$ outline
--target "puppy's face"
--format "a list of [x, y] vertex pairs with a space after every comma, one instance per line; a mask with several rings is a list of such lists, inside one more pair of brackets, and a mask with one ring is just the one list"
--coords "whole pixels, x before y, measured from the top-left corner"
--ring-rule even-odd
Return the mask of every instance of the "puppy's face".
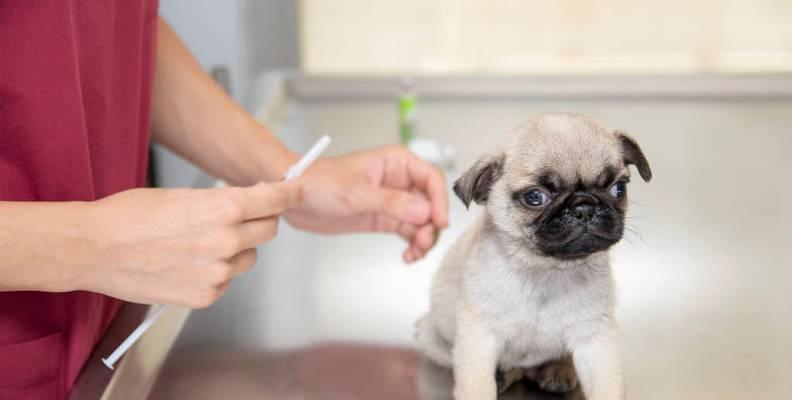
[[606, 250], [621, 239], [627, 205], [627, 184], [631, 178], [627, 165], [635, 165], [643, 179], [647, 181], [651, 178], [651, 171], [647, 161], [637, 143], [623, 132], [611, 131], [581, 115], [563, 114], [548, 114], [536, 117], [519, 126], [515, 133], [500, 151], [483, 157], [455, 183], [454, 190], [467, 206], [472, 201], [485, 205], [494, 225], [520, 246], [525, 246], [540, 255], [563, 259], [575, 259]]

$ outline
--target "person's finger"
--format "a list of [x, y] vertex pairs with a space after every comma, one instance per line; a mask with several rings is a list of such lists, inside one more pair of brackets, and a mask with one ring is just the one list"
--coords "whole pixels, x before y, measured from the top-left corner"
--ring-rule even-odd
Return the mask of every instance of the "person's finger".
[[365, 211], [370, 211], [378, 214], [383, 213], [401, 222], [416, 225], [422, 225], [430, 220], [431, 212], [431, 204], [425, 199], [420, 196], [410, 193], [409, 191], [383, 188], [374, 188], [370, 193], [366, 194], [362, 205]]
[[425, 255], [434, 245], [436, 241], [436, 228], [432, 225], [427, 225], [422, 227], [416, 232], [414, 241], [413, 242], [415, 247], [420, 250], [422, 255]]
[[404, 262], [409, 264], [413, 262], [414, 258], [414, 256], [412, 254], [412, 249], [408, 247], [403, 253], [402, 257]]
[[253, 247], [248, 249], [244, 250], [232, 257], [228, 260], [228, 264], [230, 267], [230, 275], [232, 278], [250, 270], [255, 264], [257, 257], [257, 250]]
[[417, 248], [421, 250], [425, 254], [434, 246], [436, 237], [435, 233], [436, 231], [434, 225], [427, 225], [421, 227], [415, 234], [415, 239], [413, 242]]
[[415, 233], [418, 227], [414, 225], [402, 222], [385, 214], [376, 214], [376, 220], [374, 224], [373, 230], [377, 232], [383, 232], [396, 233], [409, 244], [412, 243]]
[[412, 242], [408, 242], [408, 246], [403, 253], [403, 260], [408, 264], [412, 263], [416, 261], [420, 258], [420, 254], [416, 249]]
[[238, 233], [239, 243], [239, 248], [245, 249], [249, 248], [253, 248], [259, 245], [270, 241], [277, 235], [278, 227], [278, 217], [268, 217], [245, 221], [236, 228]]
[[408, 245], [412, 243], [418, 228], [413, 225], [404, 223], [400, 223], [398, 228], [396, 232]]
[[416, 261], [422, 259], [426, 254], [434, 245], [436, 237], [436, 229], [432, 224], [428, 224], [417, 229], [415, 233], [413, 241], [411, 241], [409, 249], [405, 254], [406, 259], [409, 259], [410, 262]]
[[226, 292], [230, 285], [231, 281], [229, 280], [228, 280], [216, 286], [216, 291], [218, 300]]
[[297, 206], [303, 202], [303, 189], [301, 184], [294, 182], [287, 183], [260, 183], [256, 185], [245, 188], [237, 188], [239, 195], [237, 198], [241, 203], [241, 214], [243, 220], [249, 220], [278, 215], [290, 208]]
[[203, 309], [209, 307], [221, 298], [229, 288], [231, 281], [230, 279], [207, 288], [192, 288], [189, 295], [188, 295], [182, 300], [177, 300], [171, 303], [183, 305], [195, 309]]
[[[418, 226], [402, 222], [387, 215], [379, 214], [375, 222], [374, 230], [378, 232], [385, 232], [396, 233], [406, 242], [408, 246], [402, 254], [402, 258], [406, 263], [410, 263], [422, 257], [425, 252], [420, 251], [416, 246], [416, 234], [419, 230]], [[421, 239], [419, 242], [423, 243], [426, 239]], [[427, 227], [434, 227], [430, 223]]]
[[230, 280], [221, 284], [216, 287], [214, 295], [215, 299], [212, 303], [213, 303], [222, 298], [230, 287], [231, 282]]
[[443, 175], [438, 169], [429, 163], [411, 154], [409, 155], [407, 169], [414, 186], [424, 192], [428, 197], [431, 203], [431, 215], [433, 223], [439, 228], [444, 228], [448, 226], [448, 198]]

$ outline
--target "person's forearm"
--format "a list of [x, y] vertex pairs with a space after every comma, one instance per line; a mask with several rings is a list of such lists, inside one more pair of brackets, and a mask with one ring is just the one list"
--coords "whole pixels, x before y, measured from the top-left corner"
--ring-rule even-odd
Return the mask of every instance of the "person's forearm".
[[84, 259], [85, 237], [77, 218], [84, 212], [86, 203], [72, 202], [0, 202], [0, 276], [0, 291], [33, 290], [37, 291], [60, 292], [80, 289], [84, 278], [78, 260]]
[[0, 202], [0, 291], [29, 291], [62, 292], [80, 290], [104, 294], [123, 300], [151, 304], [178, 304], [193, 307], [205, 307], [217, 300], [227, 288], [231, 279], [248, 270], [255, 264], [257, 246], [275, 237], [280, 213], [301, 203], [303, 190], [300, 183], [262, 184], [246, 188], [198, 189], [129, 189], [96, 201], [84, 202]]
[[236, 103], [204, 72], [180, 39], [164, 20], [160, 19], [157, 60], [153, 93], [152, 122], [152, 131], [155, 140], [195, 163], [210, 173], [236, 185], [250, 185], [260, 180], [273, 181], [279, 180], [285, 170], [296, 158], [274, 135], [261, 125]]

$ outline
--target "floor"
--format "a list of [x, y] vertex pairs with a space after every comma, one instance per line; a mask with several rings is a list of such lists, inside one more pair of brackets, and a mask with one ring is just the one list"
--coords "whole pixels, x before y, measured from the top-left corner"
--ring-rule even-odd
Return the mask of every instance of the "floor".
[[[618, 312], [627, 391], [632, 399], [792, 399], [792, 276], [792, 208], [783, 203], [792, 196], [789, 181], [792, 140], [792, 101], [678, 100], [537, 101], [481, 100], [423, 102], [419, 113], [419, 133], [457, 147], [457, 168], [447, 172], [450, 182], [485, 151], [491, 149], [526, 115], [555, 110], [584, 112], [612, 127], [626, 130], [639, 140], [652, 165], [654, 179], [649, 185], [637, 180], [631, 184], [630, 233], [611, 251], [618, 292]], [[273, 398], [277, 399], [449, 399], [451, 376], [426, 364], [411, 348], [414, 321], [428, 308], [429, 284], [445, 250], [481, 210], [467, 210], [452, 198], [451, 226], [425, 261], [405, 267], [399, 259], [402, 244], [396, 239], [379, 235], [321, 237], [284, 228], [275, 243], [261, 249], [258, 268], [234, 283], [228, 295], [212, 308], [192, 314], [153, 391], [151, 399]], [[364, 101], [304, 101], [293, 104], [279, 134], [295, 149], [306, 147], [323, 132], [335, 138], [331, 151], [335, 154], [397, 141], [395, 103]], [[515, 388], [502, 398], [552, 399], [524, 385]]]

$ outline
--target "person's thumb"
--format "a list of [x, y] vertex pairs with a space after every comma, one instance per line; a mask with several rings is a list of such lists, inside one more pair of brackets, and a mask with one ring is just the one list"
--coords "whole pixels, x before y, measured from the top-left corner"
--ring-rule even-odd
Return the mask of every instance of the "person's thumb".
[[407, 191], [390, 189], [376, 189], [371, 195], [370, 200], [367, 205], [370, 211], [380, 212], [390, 216], [400, 221], [415, 225], [423, 225], [429, 221], [431, 212], [431, 206], [428, 200], [420, 196], [411, 193]]
[[296, 182], [288, 182], [284, 183], [260, 183], [249, 187], [238, 189], [242, 193], [244, 216], [244, 220], [263, 218], [280, 214], [285, 211], [293, 207], [297, 206], [303, 202], [303, 189], [302, 185]]

